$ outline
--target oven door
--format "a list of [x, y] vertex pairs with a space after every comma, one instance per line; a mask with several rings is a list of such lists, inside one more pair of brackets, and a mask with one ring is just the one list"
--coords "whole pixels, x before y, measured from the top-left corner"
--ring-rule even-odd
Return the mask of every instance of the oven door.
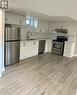
[[52, 45], [53, 43], [53, 48], [59, 49], [63, 49], [63, 42], [56, 42], [53, 41]]
[[52, 53], [57, 53], [55, 54], [63, 55], [64, 47], [64, 42], [54, 41], [52, 43]]

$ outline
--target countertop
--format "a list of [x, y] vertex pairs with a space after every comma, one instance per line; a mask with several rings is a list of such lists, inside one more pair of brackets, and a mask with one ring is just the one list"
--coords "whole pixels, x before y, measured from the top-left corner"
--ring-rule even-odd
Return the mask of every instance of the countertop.
[[75, 43], [75, 41], [65, 41], [65, 43]]
[[49, 38], [39, 38], [37, 39], [22, 39], [19, 41], [33, 41], [44, 40], [53, 40]]

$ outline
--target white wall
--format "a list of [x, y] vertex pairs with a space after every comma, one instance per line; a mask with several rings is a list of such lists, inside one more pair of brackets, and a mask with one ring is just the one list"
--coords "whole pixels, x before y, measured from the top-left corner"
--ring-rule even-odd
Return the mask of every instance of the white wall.
[[3, 70], [4, 72], [4, 12], [5, 14], [4, 10], [0, 9], [0, 78], [2, 75]]

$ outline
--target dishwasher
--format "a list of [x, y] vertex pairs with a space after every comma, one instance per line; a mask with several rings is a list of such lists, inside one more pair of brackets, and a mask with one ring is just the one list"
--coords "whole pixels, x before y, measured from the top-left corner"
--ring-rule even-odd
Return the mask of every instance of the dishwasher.
[[39, 40], [39, 45], [38, 54], [40, 54], [44, 53], [45, 49], [45, 46], [46, 40]]

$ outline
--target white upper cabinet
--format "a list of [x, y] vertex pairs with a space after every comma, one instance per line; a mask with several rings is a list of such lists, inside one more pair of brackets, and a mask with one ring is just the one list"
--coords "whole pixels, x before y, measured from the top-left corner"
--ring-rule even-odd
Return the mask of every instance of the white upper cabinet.
[[5, 16], [5, 23], [9, 24], [13, 24], [14, 22], [14, 15], [12, 14], [6, 13]]
[[14, 18], [14, 24], [18, 25], [22, 25], [22, 17], [17, 15], [15, 15]]
[[67, 29], [67, 34], [70, 35], [76, 35], [77, 25], [76, 23], [69, 23], [65, 22], [63, 23], [59, 22], [61, 23], [58, 22], [56, 23], [51, 23], [50, 26], [50, 31], [54, 33], [55, 33], [55, 29]]
[[30, 19], [30, 24], [27, 24], [26, 22], [26, 18], [27, 17], [18, 15], [7, 13], [6, 14], [5, 19], [5, 23], [9, 24], [13, 24], [20, 25], [26, 27], [27, 25], [27, 30], [30, 31], [34, 32], [32, 31], [37, 32], [47, 33], [50, 32], [50, 23], [48, 21], [44, 21], [35, 19]]
[[55, 29], [68, 29], [68, 25], [65, 24], [67, 23], [51, 23], [50, 26], [50, 30], [51, 32], [55, 32]]
[[37, 32], [46, 32], [44, 33], [49, 32], [49, 23], [46, 21], [39, 20], [38, 23]]
[[26, 25], [26, 17], [17, 15], [15, 15], [14, 18], [14, 24], [24, 26]]
[[26, 17], [25, 16], [21, 16], [8, 13], [6, 13], [5, 18], [5, 23], [9, 24], [13, 24], [25, 26], [26, 24]]

